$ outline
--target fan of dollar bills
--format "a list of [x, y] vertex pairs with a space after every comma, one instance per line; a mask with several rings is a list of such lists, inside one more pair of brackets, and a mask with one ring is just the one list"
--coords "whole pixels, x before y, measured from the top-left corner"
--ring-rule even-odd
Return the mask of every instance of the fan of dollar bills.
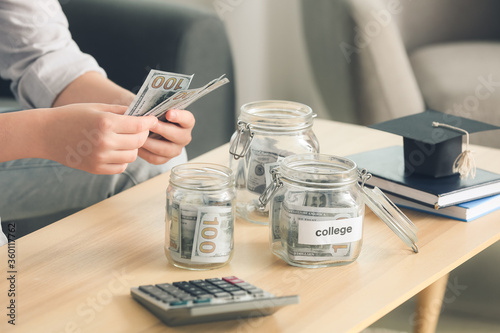
[[196, 100], [225, 84], [230, 81], [224, 75], [211, 81], [204, 86], [196, 89], [188, 89], [194, 75], [187, 75], [167, 72], [156, 70], [151, 70], [136, 96], [124, 115], [141, 116], [152, 115], [165, 122], [165, 113], [171, 109], [184, 109]]

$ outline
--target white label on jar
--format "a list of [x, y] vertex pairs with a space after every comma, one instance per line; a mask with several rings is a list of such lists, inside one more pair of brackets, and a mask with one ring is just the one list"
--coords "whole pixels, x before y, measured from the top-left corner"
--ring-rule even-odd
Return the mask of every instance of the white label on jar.
[[192, 261], [208, 263], [221, 263], [229, 260], [233, 245], [233, 224], [232, 207], [203, 206], [198, 208], [197, 220], [193, 243], [191, 259]]
[[362, 225], [363, 217], [359, 215], [359, 217], [335, 220], [318, 221], [313, 218], [303, 217], [298, 218], [298, 241], [300, 244], [313, 245], [321, 245], [347, 243], [358, 241], [362, 238]]

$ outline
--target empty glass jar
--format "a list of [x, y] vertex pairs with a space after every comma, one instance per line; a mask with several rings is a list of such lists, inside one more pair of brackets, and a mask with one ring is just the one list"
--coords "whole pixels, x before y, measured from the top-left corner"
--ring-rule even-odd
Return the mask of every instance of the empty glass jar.
[[187, 163], [171, 168], [170, 181], [167, 191], [165, 252], [168, 259], [177, 267], [196, 270], [218, 268], [228, 263], [232, 259], [235, 210], [235, 197], [234, 180], [232, 170], [221, 165], [205, 163]]
[[249, 103], [242, 106], [238, 122], [238, 128], [231, 139], [230, 154], [230, 166], [233, 170], [235, 175], [235, 183], [237, 191], [237, 214], [241, 217], [254, 223], [265, 224], [269, 223], [269, 209], [267, 205], [261, 206], [257, 200], [271, 181], [270, 170], [277, 165], [286, 156], [302, 153], [314, 153], [319, 152], [319, 144], [312, 130], [313, 120], [315, 116], [310, 107], [300, 103], [286, 101], [270, 100]]

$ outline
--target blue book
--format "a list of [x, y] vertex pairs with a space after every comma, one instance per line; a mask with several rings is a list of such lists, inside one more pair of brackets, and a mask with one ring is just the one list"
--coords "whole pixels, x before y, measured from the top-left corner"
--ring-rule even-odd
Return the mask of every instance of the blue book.
[[500, 174], [477, 168], [475, 178], [461, 179], [458, 174], [439, 178], [415, 174], [405, 175], [405, 165], [403, 159], [403, 146], [392, 146], [386, 148], [378, 149], [348, 156], [361, 168], [367, 169], [372, 176], [366, 184], [378, 187], [382, 190], [437, 209], [475, 200], [484, 197], [500, 194]]
[[442, 208], [437, 210], [433, 208], [395, 195], [387, 194], [387, 195], [398, 207], [407, 208], [419, 211], [425, 212], [458, 220], [468, 222], [499, 209], [500, 207], [500, 194], [463, 203], [453, 206]]

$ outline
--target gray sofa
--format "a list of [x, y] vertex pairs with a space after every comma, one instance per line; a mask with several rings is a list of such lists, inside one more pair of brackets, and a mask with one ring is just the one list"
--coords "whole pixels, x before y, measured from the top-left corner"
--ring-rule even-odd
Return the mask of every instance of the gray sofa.
[[[500, 2], [493, 0], [418, 0], [343, 0], [337, 1], [319, 0], [314, 2], [302, 1], [304, 13], [303, 17], [309, 53], [315, 76], [332, 119], [358, 123], [367, 125], [419, 112], [429, 108], [499, 125], [500, 121], [500, 27], [498, 20]], [[497, 130], [471, 135], [472, 143], [500, 148], [500, 135]]]
[[[164, 0], [77, 0], [61, 1], [62, 7], [68, 18], [71, 33], [83, 51], [93, 55], [106, 71], [110, 79], [133, 92], [137, 92], [151, 68], [180, 73], [195, 74], [191, 87], [199, 87], [211, 80], [225, 73], [231, 82], [194, 103], [188, 108], [195, 115], [196, 124], [192, 134], [192, 142], [186, 147], [189, 158], [193, 158], [229, 141], [235, 127], [235, 94], [232, 56], [224, 25], [214, 14], [180, 4], [174, 4]], [[17, 237], [23, 236], [73, 212], [61, 212], [59, 216], [41, 217], [17, 222]], [[0, 107], [7, 108], [15, 107], [8, 82], [1, 80], [0, 85]], [[2, 221], [4, 227], [8, 221]]]

